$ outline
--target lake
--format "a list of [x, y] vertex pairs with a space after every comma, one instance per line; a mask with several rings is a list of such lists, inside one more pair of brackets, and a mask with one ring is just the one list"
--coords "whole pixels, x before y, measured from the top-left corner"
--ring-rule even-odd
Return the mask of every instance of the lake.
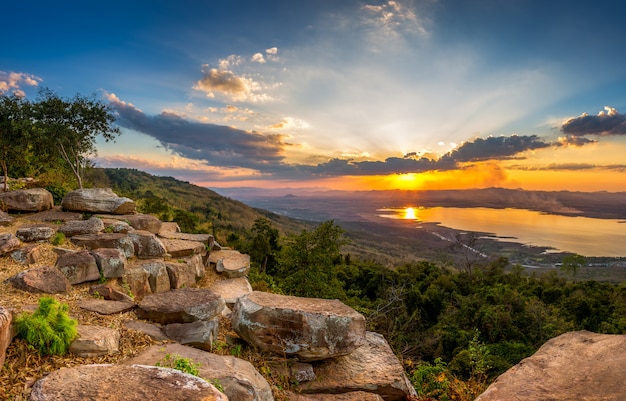
[[495, 235], [497, 239], [516, 242], [528, 245], [550, 247], [556, 250], [571, 252], [586, 256], [626, 257], [626, 222], [621, 220], [553, 215], [534, 211], [519, 209], [463, 208], [441, 207], [424, 208], [416, 207], [377, 209], [378, 216], [384, 218], [410, 220], [427, 223], [438, 223], [443, 226], [458, 230], [488, 233]]

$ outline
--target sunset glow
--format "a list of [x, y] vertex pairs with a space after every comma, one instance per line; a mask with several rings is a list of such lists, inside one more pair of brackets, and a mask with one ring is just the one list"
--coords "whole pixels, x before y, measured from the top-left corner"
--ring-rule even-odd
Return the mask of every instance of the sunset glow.
[[[545, 190], [596, 191], [626, 191], [626, 54], [608, 45], [583, 46], [579, 44], [621, 43], [626, 37], [621, 16], [626, 15], [626, 3], [610, 0], [599, 7], [585, 0], [570, 1], [565, 8], [557, 2], [526, 1], [514, 6], [488, 7], [480, 0], [455, 3], [427, 0], [327, 1], [228, 2], [187, 7], [175, 2], [160, 2], [154, 7], [112, 0], [105, 5], [87, 3], [79, 7], [43, 1], [28, 3], [36, 12], [28, 15], [28, 30], [19, 18], [8, 18], [0, 27], [0, 35], [12, 39], [3, 44], [0, 68], [0, 93], [35, 98], [39, 88], [48, 87], [65, 97], [94, 94], [111, 105], [122, 133], [117, 143], [100, 141], [94, 162], [97, 166], [134, 168], [210, 187], [317, 188], [344, 190], [425, 190], [499, 187]], [[12, 1], [4, 8], [5, 15], [23, 15], [21, 5]]]
[[405, 210], [404, 219], [407, 219], [414, 220], [417, 218], [415, 209], [412, 207], [406, 207]]

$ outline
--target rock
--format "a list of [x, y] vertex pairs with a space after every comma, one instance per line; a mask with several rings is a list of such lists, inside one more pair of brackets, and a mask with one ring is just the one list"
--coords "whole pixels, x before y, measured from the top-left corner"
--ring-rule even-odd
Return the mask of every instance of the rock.
[[161, 228], [162, 223], [159, 219], [154, 216], [146, 214], [136, 214], [123, 217], [134, 229], [139, 230], [147, 231], [153, 234], [158, 234]]
[[170, 280], [166, 266], [163, 260], [154, 260], [140, 263], [139, 266], [145, 270], [149, 273], [148, 281], [150, 286], [151, 293], [159, 293], [169, 291], [171, 288]]
[[91, 311], [103, 315], [108, 315], [126, 312], [131, 310], [135, 308], [136, 304], [131, 301], [117, 301], [100, 299], [92, 298], [81, 299], [78, 303], [78, 306], [83, 309]]
[[104, 224], [101, 219], [96, 217], [92, 217], [86, 220], [73, 220], [65, 222], [58, 230], [59, 232], [63, 233], [66, 237], [70, 237], [78, 235], [93, 234], [99, 233], [104, 230]]
[[7, 213], [1, 210], [0, 211], [0, 226], [8, 226], [12, 225], [15, 219]]
[[23, 271], [7, 279], [6, 282], [10, 284], [17, 289], [33, 293], [46, 293], [50, 294], [61, 293], [65, 293], [69, 291], [71, 287], [70, 283], [64, 274], [55, 267], [47, 266]]
[[246, 254], [242, 254], [238, 251], [234, 250], [221, 250], [217, 251], [212, 251], [209, 256], [209, 262], [215, 266], [217, 272], [222, 273], [229, 278], [241, 277], [247, 275], [250, 268], [250, 256]]
[[17, 238], [24, 242], [30, 242], [47, 241], [55, 234], [56, 230], [49, 226], [40, 224], [38, 225], [33, 225], [23, 226], [17, 229], [16, 234]]
[[119, 365], [98, 364], [94, 365], [81, 365], [71, 368], [62, 368], [52, 372], [34, 384], [30, 397], [30, 401], [58, 401], [109, 400], [140, 401], [155, 400], [182, 401], [228, 401], [227, 397], [206, 381], [198, 377], [173, 369], [141, 365]]
[[45, 222], [64, 222], [72, 220], [81, 220], [83, 217], [82, 213], [74, 212], [65, 212], [61, 210], [60, 206], [56, 206], [51, 209], [33, 214], [28, 217], [30, 221]]
[[146, 270], [139, 266], [135, 267], [125, 269], [124, 275], [122, 279], [124, 284], [126, 285], [136, 301], [140, 301], [146, 296], [152, 293], [150, 287], [149, 280], [150, 274]]
[[626, 335], [597, 334], [587, 331], [577, 331], [563, 334], [548, 341], [533, 355], [525, 359], [498, 377], [476, 401], [517, 400], [531, 401], [548, 400], [571, 401], [591, 400], [614, 401], [623, 400], [625, 392], [624, 387], [626, 380], [626, 355], [623, 351], [626, 347]]
[[0, 367], [3, 366], [6, 356], [6, 351], [8, 347], [12, 340], [12, 333], [11, 329], [12, 317], [12, 313], [7, 309], [0, 306]]
[[110, 218], [102, 217], [101, 218], [105, 227], [104, 230], [105, 232], [116, 233], [121, 233], [126, 234], [134, 230], [134, 228], [130, 226], [130, 224], [125, 221]]
[[0, 256], [2, 256], [12, 252], [17, 249], [22, 245], [19, 240], [14, 234], [10, 233], [6, 233], [4, 234], [0, 234]]
[[206, 321], [205, 320], [189, 323], [174, 323], [166, 325], [163, 329], [168, 338], [181, 344], [190, 346], [207, 351], [212, 351], [213, 342], [217, 339], [219, 324], [217, 318]]
[[136, 357], [124, 362], [130, 364], [153, 365], [164, 359], [166, 355], [177, 355], [199, 364], [199, 376], [211, 380], [215, 380], [223, 386], [224, 392], [231, 401], [270, 401], [274, 400], [269, 384], [256, 370], [249, 362], [232, 356], [221, 356], [190, 347], [178, 344], [164, 344], [150, 347]]
[[232, 308], [239, 298], [252, 292], [252, 288], [248, 280], [244, 276], [239, 278], [235, 278], [217, 281], [210, 286], [209, 288], [224, 298], [225, 302], [228, 307]]
[[164, 293], [147, 295], [139, 304], [136, 313], [139, 318], [163, 324], [180, 323], [190, 323], [199, 320], [210, 320], [219, 315], [225, 306], [224, 301], [220, 296], [208, 289], [188, 288], [181, 288], [172, 290]]
[[161, 237], [165, 239], [178, 240], [198, 242], [202, 243], [205, 247], [205, 249], [209, 250], [212, 248], [214, 241], [214, 237], [209, 234], [201, 234], [181, 233], [179, 227], [177, 231], [172, 231], [162, 230], [157, 234]]
[[34, 188], [30, 189], [17, 190], [0, 193], [0, 203], [2, 203], [8, 211], [25, 212], [39, 212], [51, 209], [53, 208], [54, 202], [52, 194], [48, 191], [42, 188]]
[[153, 234], [147, 231], [135, 230], [127, 234], [134, 246], [134, 254], [139, 258], [155, 258], [164, 257], [167, 253], [166, 249], [162, 242]]
[[303, 383], [297, 389], [303, 394], [322, 393], [329, 393], [336, 394], [357, 391], [371, 392], [380, 395], [385, 401], [404, 400], [410, 396], [417, 397], [416, 393], [405, 374], [401, 364], [382, 335], [368, 331], [366, 344], [347, 355], [323, 361], [314, 366], [316, 380]]
[[284, 360], [282, 361], [270, 361], [266, 362], [271, 371], [272, 376], [283, 377], [288, 378], [290, 382], [304, 382], [316, 379], [312, 364], [300, 362], [292, 360]]
[[161, 241], [165, 247], [169, 255], [174, 258], [189, 256], [196, 254], [202, 254], [206, 252], [205, 246], [202, 242], [184, 240], [180, 239], [172, 239], [162, 238]]
[[78, 336], [70, 345], [70, 352], [79, 357], [91, 357], [115, 354], [119, 352], [119, 347], [120, 333], [114, 329], [98, 326], [79, 325], [77, 326]]
[[97, 281], [100, 277], [100, 273], [94, 256], [88, 251], [77, 251], [79, 252], [65, 254], [57, 259], [56, 266], [67, 278], [72, 285], [90, 281]]
[[125, 328], [138, 331], [143, 333], [149, 336], [154, 340], [159, 341], [165, 341], [169, 339], [165, 334], [161, 328], [155, 324], [139, 321], [132, 320], [134, 321], [128, 321], [123, 324]]
[[98, 234], [88, 234], [71, 237], [71, 242], [77, 246], [91, 250], [101, 248], [113, 248], [121, 250], [127, 258], [133, 257], [135, 248], [132, 240], [128, 236], [127, 234], [115, 233], [102, 233]]
[[281, 356], [295, 357], [301, 361], [310, 361], [321, 360], [351, 353], [365, 343], [365, 318], [353, 309], [337, 300], [294, 297], [255, 291], [238, 299], [232, 311], [232, 324], [234, 331], [246, 341], [254, 346]]
[[192, 266], [185, 263], [177, 263], [169, 262], [165, 264], [169, 278], [170, 285], [172, 289], [188, 287], [193, 287], [196, 283], [196, 269]]
[[136, 205], [130, 198], [120, 197], [109, 188], [83, 188], [68, 193], [62, 201], [61, 205], [64, 210], [71, 211], [93, 213], [107, 213], [119, 215], [132, 214], [136, 212]]
[[11, 253], [11, 258], [15, 261], [19, 263], [31, 265], [37, 263], [42, 260], [43, 256], [42, 254], [40, 245], [36, 244], [30, 244], [21, 247]]
[[110, 285], [106, 284], [99, 284], [90, 287], [88, 291], [90, 295], [96, 295], [106, 300], [120, 301], [127, 302], [134, 302], [132, 298], [128, 295], [114, 288]]
[[290, 401], [385, 401], [382, 397], [376, 394], [359, 391], [337, 394], [299, 394], [287, 391], [287, 396]]
[[94, 257], [97, 265], [103, 277], [108, 278], [114, 278], [123, 277], [127, 263], [127, 259], [124, 253], [120, 249], [114, 248], [99, 248], [91, 251], [91, 253]]
[[178, 233], [182, 232], [179, 226], [176, 222], [162, 222], [161, 229], [158, 234], [161, 237], [168, 238], [168, 234]]

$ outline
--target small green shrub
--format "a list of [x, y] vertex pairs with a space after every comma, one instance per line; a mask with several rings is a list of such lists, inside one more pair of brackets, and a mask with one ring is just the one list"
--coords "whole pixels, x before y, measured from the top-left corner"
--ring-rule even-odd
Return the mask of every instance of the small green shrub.
[[77, 321], [68, 317], [68, 304], [63, 304], [51, 297], [42, 297], [39, 301], [39, 306], [33, 313], [25, 312], [19, 315], [15, 321], [18, 337], [25, 339], [27, 343], [35, 349], [42, 355], [64, 355], [68, 350], [71, 343], [77, 335]]
[[62, 245], [65, 241], [65, 236], [63, 233], [59, 232], [57, 232], [50, 240], [51, 243], [56, 246]]
[[164, 358], [160, 361], [156, 363], [156, 366], [172, 368], [195, 376], [199, 376], [199, 370], [200, 364], [194, 363], [190, 358], [184, 358], [177, 354], [166, 354]]

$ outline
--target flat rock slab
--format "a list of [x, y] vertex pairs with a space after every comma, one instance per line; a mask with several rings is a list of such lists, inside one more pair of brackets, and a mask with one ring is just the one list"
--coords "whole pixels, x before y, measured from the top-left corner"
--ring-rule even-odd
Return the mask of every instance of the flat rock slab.
[[209, 257], [209, 263], [214, 264], [217, 272], [222, 273], [229, 278], [241, 277], [247, 275], [250, 268], [250, 256], [247, 254], [243, 254], [235, 250], [219, 250], [217, 251], [211, 251]]
[[246, 341], [254, 346], [278, 355], [295, 357], [301, 361], [314, 361], [349, 354], [365, 343], [365, 318], [353, 309], [338, 300], [333, 300], [287, 296], [255, 291], [238, 299], [231, 315], [233, 329]]
[[313, 367], [317, 379], [303, 384], [296, 389], [301, 393], [329, 393], [334, 394], [361, 391], [377, 394], [387, 401], [404, 400], [411, 396], [417, 397], [416, 393], [405, 374], [401, 364], [382, 335], [367, 331], [367, 343], [348, 355], [323, 361]]
[[122, 301], [118, 301], [99, 299], [88, 299], [83, 299], [78, 302], [78, 306], [83, 309], [91, 311], [103, 315], [109, 315], [113, 314], [126, 312], [136, 308], [136, 304], [134, 302]]
[[71, 242], [77, 246], [86, 248], [90, 250], [101, 248], [113, 248], [121, 250], [127, 258], [133, 257], [135, 253], [135, 248], [133, 242], [127, 234], [117, 233], [101, 233], [97, 234], [89, 234], [79, 235], [71, 237]]
[[244, 276], [239, 278], [235, 278], [217, 281], [210, 286], [209, 288], [224, 298], [227, 306], [232, 307], [240, 297], [249, 294], [253, 291], [249, 281]]
[[199, 320], [210, 320], [220, 314], [225, 307], [224, 300], [218, 295], [209, 289], [191, 288], [182, 288], [168, 291], [163, 293], [147, 295], [139, 304], [136, 313], [139, 318], [162, 324], [181, 323], [190, 323]]
[[72, 368], [63, 368], [53, 372], [34, 384], [30, 397], [30, 401], [77, 401], [90, 400], [129, 401], [164, 400], [173, 401], [228, 401], [228, 398], [205, 380], [174, 369], [140, 365], [118, 365], [96, 364], [94, 365], [82, 365]]
[[31, 212], [39, 212], [51, 209], [54, 205], [53, 195], [45, 189], [41, 188], [31, 188], [0, 193], [0, 201], [8, 211]]
[[235, 357], [218, 355], [183, 345], [171, 344], [155, 345], [150, 347], [136, 357], [124, 362], [128, 364], [153, 365], [164, 359], [166, 355], [177, 355], [184, 358], [188, 358], [199, 365], [199, 376], [207, 379], [216, 380], [223, 386], [224, 392], [231, 401], [274, 401], [270, 386], [267, 382], [249, 362]]
[[82, 213], [76, 212], [72, 212], [62, 211], [60, 207], [57, 206], [49, 210], [44, 211], [32, 214], [28, 216], [28, 220], [42, 222], [64, 222], [74, 220], [81, 220], [83, 217]]
[[120, 197], [109, 188], [84, 188], [72, 191], [65, 195], [62, 201], [61, 205], [64, 210], [80, 212], [97, 213], [107, 213], [119, 215], [136, 213], [136, 204], [130, 198]]
[[128, 321], [123, 323], [125, 328], [141, 332], [149, 336], [154, 340], [159, 341], [164, 341], [169, 339], [165, 334], [161, 328], [161, 327], [155, 324], [139, 321], [134, 320], [132, 321]]
[[513, 400], [536, 401], [554, 400], [565, 401], [620, 401], [625, 399], [626, 371], [626, 335], [598, 334], [586, 331], [578, 331], [563, 334], [548, 341], [533, 355], [525, 359], [498, 377], [476, 401], [490, 401]]
[[116, 354], [119, 352], [119, 346], [120, 334], [117, 330], [110, 328], [98, 326], [82, 325], [78, 325], [77, 329], [78, 333], [78, 337], [71, 342], [70, 347], [70, 352], [80, 357], [91, 357]]
[[11, 284], [14, 288], [33, 293], [47, 293], [51, 294], [68, 292], [71, 288], [71, 284], [65, 275], [57, 268], [49, 266], [39, 268], [35, 268], [20, 272], [6, 280], [7, 283]]
[[205, 246], [202, 242], [179, 239], [175, 239], [161, 238], [161, 242], [162, 242], [166, 249], [168, 254], [173, 258], [189, 256], [196, 254], [201, 254], [207, 251], [206, 250]]
[[214, 242], [214, 235], [206, 234], [181, 233], [179, 227], [177, 232], [176, 228], [171, 226], [164, 229], [162, 228], [160, 232], [158, 233], [160, 237], [168, 239], [173, 239], [199, 242], [206, 246], [210, 250]]

